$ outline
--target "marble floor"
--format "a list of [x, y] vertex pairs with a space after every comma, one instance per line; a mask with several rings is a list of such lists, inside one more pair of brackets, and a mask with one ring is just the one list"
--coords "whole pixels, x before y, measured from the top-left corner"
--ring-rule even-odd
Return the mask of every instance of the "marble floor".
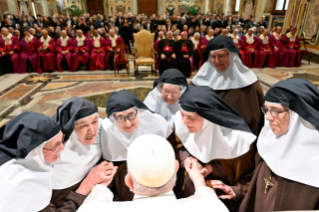
[[[139, 68], [139, 74], [134, 76], [133, 60], [130, 63], [130, 74], [128, 75], [124, 69], [115, 75], [113, 71], [80, 71], [72, 73], [68, 72], [59, 72], [45, 73], [41, 75], [35, 74], [9, 74], [0, 76], [0, 126], [1, 126], [15, 116], [24, 111], [30, 111], [43, 113], [50, 117], [55, 113], [57, 108], [62, 102], [70, 97], [75, 96], [83, 97], [89, 99], [97, 105], [99, 109], [99, 113], [102, 118], [106, 116], [105, 106], [110, 95], [113, 91], [124, 89], [130, 90], [143, 100], [152, 88], [153, 82], [158, 76], [150, 72], [150, 67], [143, 67]], [[292, 78], [305, 78], [315, 83], [319, 88], [319, 64], [308, 64], [304, 60], [301, 68], [252, 69], [260, 81], [265, 94], [269, 87], [281, 80]]]

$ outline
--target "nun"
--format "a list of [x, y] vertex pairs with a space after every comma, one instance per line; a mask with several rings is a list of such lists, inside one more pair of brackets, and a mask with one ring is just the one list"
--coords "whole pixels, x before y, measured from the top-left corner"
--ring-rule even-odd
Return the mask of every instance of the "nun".
[[24, 112], [15, 117], [0, 128], [0, 212], [35, 212], [43, 210], [49, 205], [52, 194], [52, 190], [54, 182], [54, 170], [50, 164], [58, 159], [59, 153], [64, 149], [63, 142], [63, 134], [58, 123], [43, 114], [28, 112]]
[[179, 111], [179, 102], [178, 100], [181, 94], [186, 90], [187, 86], [187, 81], [183, 73], [177, 69], [170, 69], [163, 72], [163, 73], [159, 78], [155, 80], [154, 84], [154, 88], [147, 96], [144, 101], [144, 104], [152, 111], [164, 117], [167, 122], [173, 127], [174, 121], [174, 116], [177, 111]]
[[[240, 58], [240, 52], [230, 37], [221, 35], [211, 41], [207, 46], [203, 53], [203, 61], [206, 61], [192, 81], [193, 84], [197, 86], [208, 86], [217, 92], [219, 96], [233, 108], [243, 119], [254, 134], [258, 136], [262, 127], [263, 127], [264, 120], [261, 109], [260, 109], [264, 102], [264, 95], [260, 84], [255, 74], [248, 68], [244, 66]], [[220, 160], [223, 166], [229, 166], [228, 170], [233, 170], [237, 167], [245, 167], [246, 172], [242, 174], [250, 174], [253, 170], [254, 166], [252, 165], [256, 151], [256, 142], [254, 142], [247, 153], [241, 157], [226, 161]], [[241, 176], [233, 173], [227, 173], [227, 175], [233, 175], [230, 179], [230, 184], [234, 186], [236, 182], [243, 182], [237, 184], [237, 190], [242, 190], [249, 178], [245, 179], [240, 179]]]
[[[57, 110], [57, 113], [51, 118], [60, 124], [62, 131], [65, 135], [65, 148], [63, 152], [61, 152], [60, 157], [53, 165], [55, 177], [55, 181], [53, 185], [53, 193], [51, 203], [60, 210], [66, 206], [64, 202], [68, 197], [70, 195], [77, 199], [77, 204], [69, 205], [69, 210], [76, 211], [96, 184], [100, 183], [97, 179], [93, 180], [91, 176], [93, 172], [88, 175], [90, 171], [97, 163], [100, 159], [102, 154], [101, 150], [99, 129], [103, 119], [99, 119], [98, 110], [96, 106], [90, 101], [86, 99], [78, 97], [72, 97], [65, 101]], [[106, 164], [97, 165], [98, 169], [104, 169]], [[105, 178], [106, 173], [104, 173]]]
[[101, 139], [102, 155], [105, 160], [110, 162], [114, 162], [114, 165], [118, 166], [118, 171], [114, 178], [114, 183], [117, 194], [120, 201], [130, 201], [133, 199], [134, 195], [125, 184], [125, 177], [127, 173], [126, 158], [127, 160], [127, 151], [131, 143], [138, 137], [145, 134], [155, 134], [167, 139], [171, 135], [172, 130], [168, 122], [161, 116], [150, 111], [145, 104], [138, 99], [132, 92], [126, 90], [122, 90], [117, 92], [112, 93], [106, 106], [106, 111], [108, 118], [104, 119], [102, 123], [101, 134]]
[[263, 99], [264, 95], [260, 84], [255, 74], [249, 68], [245, 67], [240, 59], [241, 55], [237, 47], [230, 37], [221, 35], [214, 39], [208, 44], [203, 53], [203, 61], [206, 61], [192, 80], [192, 84], [198, 86], [208, 86], [215, 90], [221, 98], [233, 107], [241, 116], [245, 121], [255, 135], [258, 135], [263, 125], [263, 120], [262, 113], [260, 109], [263, 104]]
[[265, 103], [262, 109], [265, 115], [266, 120], [258, 139], [257, 144], [256, 166], [254, 174], [250, 183], [248, 191], [240, 207], [240, 212], [261, 211], [319, 210], [319, 183], [318, 179], [319, 173], [319, 111], [319, 92], [316, 86], [308, 80], [302, 79], [289, 79], [278, 83], [271, 87], [265, 96]]
[[175, 193], [178, 198], [184, 198], [193, 195], [195, 190], [190, 178], [185, 171], [185, 166], [191, 167], [190, 158], [195, 158], [202, 164], [202, 168], [201, 172], [206, 179], [218, 179], [224, 182], [228, 182], [236, 176], [240, 176], [247, 172], [247, 167], [253, 166], [253, 162], [232, 169], [219, 163], [222, 158], [225, 161], [240, 157], [248, 152], [252, 143], [255, 141], [256, 137], [242, 118], [232, 107], [219, 97], [217, 93], [212, 89], [206, 86], [189, 86], [188, 88], [180, 98], [180, 102], [181, 106], [180, 111], [175, 114], [175, 130], [176, 140], [175, 147], [177, 154], [177, 158], [180, 163], [181, 167], [178, 174], [178, 180], [175, 189]]

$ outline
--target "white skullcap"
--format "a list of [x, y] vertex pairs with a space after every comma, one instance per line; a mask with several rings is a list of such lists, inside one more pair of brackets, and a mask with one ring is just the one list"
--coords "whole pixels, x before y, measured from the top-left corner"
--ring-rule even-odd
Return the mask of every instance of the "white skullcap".
[[164, 138], [160, 136], [152, 134], [144, 134], [133, 141], [128, 150], [127, 157], [127, 163], [129, 172], [136, 181], [142, 185], [147, 187], [156, 188], [160, 187], [164, 185], [172, 178], [175, 173], [175, 156], [174, 151], [170, 143]]

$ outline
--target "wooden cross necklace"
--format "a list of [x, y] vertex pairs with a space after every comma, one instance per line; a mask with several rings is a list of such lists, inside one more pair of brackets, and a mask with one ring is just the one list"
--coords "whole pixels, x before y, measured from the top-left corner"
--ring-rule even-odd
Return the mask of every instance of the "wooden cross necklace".
[[273, 173], [271, 170], [271, 173], [268, 179], [264, 178], [265, 184], [266, 182], [264, 194], [267, 194], [268, 190], [272, 187], [275, 186], [271, 183], [272, 175], [273, 177]]

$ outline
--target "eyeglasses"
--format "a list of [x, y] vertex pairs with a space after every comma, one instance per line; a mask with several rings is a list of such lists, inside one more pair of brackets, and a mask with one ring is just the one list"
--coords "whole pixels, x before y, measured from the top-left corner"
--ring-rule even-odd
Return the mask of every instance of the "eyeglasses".
[[270, 110], [268, 109], [264, 106], [262, 106], [261, 108], [262, 112], [266, 115], [269, 111], [271, 115], [271, 116], [275, 118], [277, 118], [281, 112], [282, 113], [289, 111], [287, 110], [278, 111], [276, 110]]
[[53, 151], [55, 154], [57, 152], [60, 146], [64, 141], [65, 137], [65, 134], [63, 134], [63, 137], [61, 142], [60, 142], [54, 147], [52, 149], [44, 148], [42, 148], [49, 151]]
[[138, 113], [137, 111], [136, 113], [130, 114], [127, 116], [120, 116], [116, 118], [114, 115], [114, 117], [116, 121], [120, 123], [124, 123], [126, 120], [127, 119], [131, 121], [134, 120]]
[[181, 91], [175, 90], [176, 91], [171, 91], [164, 89], [161, 90], [165, 96], [168, 96], [170, 94], [173, 96], [178, 96], [180, 92]]
[[218, 55], [211, 55], [212, 60], [214, 60], [215, 61], [218, 57], [219, 60], [223, 60], [226, 59], [229, 54], [222, 54]]
[[63, 142], [60, 142], [57, 146], [52, 149], [44, 148], [42, 149], [45, 149], [49, 151], [54, 151], [52, 152], [56, 153], [60, 146]]

